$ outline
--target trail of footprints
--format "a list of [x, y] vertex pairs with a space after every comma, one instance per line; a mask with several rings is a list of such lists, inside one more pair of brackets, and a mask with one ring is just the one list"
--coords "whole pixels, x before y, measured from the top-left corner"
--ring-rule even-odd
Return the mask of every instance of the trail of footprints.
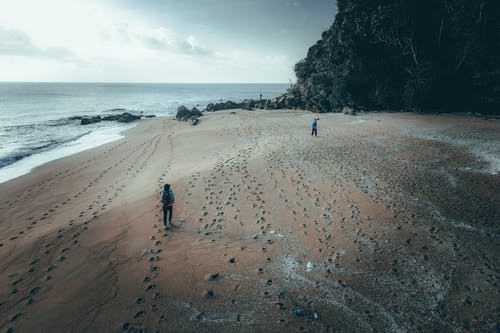
[[17, 235], [11, 236], [9, 240], [14, 241], [41, 222], [52, 220], [56, 218], [57, 209], [68, 203], [77, 201], [87, 191], [93, 186], [98, 185], [100, 180], [106, 173], [111, 172], [132, 158], [134, 158], [127, 167], [126, 177], [121, 177], [120, 181], [106, 187], [98, 194], [87, 200], [92, 200], [84, 210], [67, 221], [65, 226], [58, 227], [52, 238], [44, 237], [38, 241], [35, 247], [43, 249], [43, 253], [32, 259], [28, 265], [26, 271], [13, 273], [8, 276], [11, 286], [10, 295], [2, 295], [0, 299], [0, 307], [5, 309], [7, 306], [13, 313], [9, 318], [7, 323], [0, 323], [6, 327], [8, 332], [14, 332], [15, 325], [29, 309], [29, 305], [36, 303], [36, 297], [44, 288], [44, 284], [51, 283], [57, 275], [57, 271], [64, 263], [71, 252], [72, 247], [78, 246], [80, 235], [88, 230], [92, 222], [97, 220], [100, 213], [106, 210], [120, 195], [135, 176], [145, 168], [157, 150], [160, 140], [160, 136], [156, 136], [144, 142], [116, 163], [102, 171], [97, 177], [93, 179], [79, 192], [50, 208], [37, 219], [31, 218], [31, 225]]
[[[163, 248], [163, 243], [169, 235], [169, 231], [163, 230], [163, 222], [160, 204], [154, 204], [157, 212], [155, 215], [157, 222], [152, 225], [152, 235], [150, 236], [151, 248], [143, 250], [138, 259], [145, 261], [148, 266], [147, 272], [143, 280], [143, 293], [135, 298], [133, 304], [136, 309], [129, 319], [122, 323], [120, 330], [124, 332], [145, 332], [149, 331], [145, 325], [146, 318], [155, 318], [151, 320], [156, 322], [157, 326], [154, 332], [158, 332], [167, 327], [167, 317], [160, 307], [162, 297], [158, 289], [156, 281], [160, 276], [160, 272], [159, 263], [162, 259], [161, 255]], [[163, 189], [163, 185], [168, 181], [167, 176], [170, 170], [173, 157], [173, 146], [172, 139], [173, 131], [167, 138], [168, 151], [165, 155], [167, 156], [166, 167], [163, 172], [161, 177], [158, 178], [157, 191], [155, 197], [159, 202], [159, 194]], [[160, 140], [157, 140], [156, 146], [160, 145]]]
[[103, 152], [89, 159], [74, 167], [66, 169], [56, 174], [38, 182], [34, 185], [17, 194], [14, 200], [6, 200], [0, 208], [5, 209], [24, 202], [25, 200], [29, 200], [33, 195], [46, 191], [47, 188], [61, 182], [70, 177], [80, 173], [88, 169], [93, 166], [99, 161], [107, 158], [110, 154], [118, 149], [128, 142], [124, 141], [117, 144]]

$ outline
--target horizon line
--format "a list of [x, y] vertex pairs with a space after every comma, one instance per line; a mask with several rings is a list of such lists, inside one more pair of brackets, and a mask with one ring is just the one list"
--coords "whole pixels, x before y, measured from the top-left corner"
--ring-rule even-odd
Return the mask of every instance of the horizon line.
[[0, 84], [3, 83], [57, 83], [80, 84], [294, 84], [289, 82], [158, 82], [136, 81], [4, 81], [0, 80]]

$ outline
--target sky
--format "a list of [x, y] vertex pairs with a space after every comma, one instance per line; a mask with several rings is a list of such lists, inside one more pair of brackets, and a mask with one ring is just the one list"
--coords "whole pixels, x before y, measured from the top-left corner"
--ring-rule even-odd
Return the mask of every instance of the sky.
[[336, 11], [336, 0], [0, 0], [0, 81], [51, 82], [158, 82], [181, 83], [287, 83], [295, 81], [293, 65], [306, 56], [308, 50], [332, 24]]

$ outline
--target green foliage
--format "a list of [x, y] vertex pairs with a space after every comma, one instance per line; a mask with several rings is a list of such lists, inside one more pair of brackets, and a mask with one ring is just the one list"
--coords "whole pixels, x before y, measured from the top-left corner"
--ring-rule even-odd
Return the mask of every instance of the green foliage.
[[323, 33], [321, 39], [309, 49], [307, 57], [296, 64], [297, 86], [303, 105], [320, 112], [339, 111], [343, 106], [377, 109], [411, 109], [434, 108], [450, 109], [463, 108], [478, 108], [483, 111], [500, 112], [500, 6], [493, 0], [338, 0], [338, 13], [331, 28]]

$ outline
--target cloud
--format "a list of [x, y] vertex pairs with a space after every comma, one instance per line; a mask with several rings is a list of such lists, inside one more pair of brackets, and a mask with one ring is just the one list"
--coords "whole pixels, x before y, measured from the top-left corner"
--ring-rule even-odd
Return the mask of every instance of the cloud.
[[198, 43], [195, 37], [191, 35], [184, 39], [180, 38], [172, 31], [163, 27], [155, 29], [147, 29], [139, 32], [135, 32], [134, 37], [142, 42], [146, 46], [151, 49], [159, 51], [169, 51], [177, 53], [192, 55], [209, 55], [213, 53], [212, 51], [198, 44]]
[[46, 48], [42, 48], [35, 46], [29, 36], [23, 32], [15, 29], [10, 29], [0, 26], [0, 55], [20, 56], [44, 58], [62, 59], [61, 60], [73, 58], [74, 57], [73, 53], [64, 47], [56, 46], [51, 46]]
[[186, 38], [181, 38], [172, 30], [162, 26], [158, 27], [152, 27], [147, 25], [114, 24], [104, 29], [100, 34], [102, 41], [108, 43], [113, 43], [132, 46], [141, 46], [147, 49], [159, 52], [167, 52], [182, 55], [214, 55], [213, 51], [201, 45], [195, 36], [191, 35]]

